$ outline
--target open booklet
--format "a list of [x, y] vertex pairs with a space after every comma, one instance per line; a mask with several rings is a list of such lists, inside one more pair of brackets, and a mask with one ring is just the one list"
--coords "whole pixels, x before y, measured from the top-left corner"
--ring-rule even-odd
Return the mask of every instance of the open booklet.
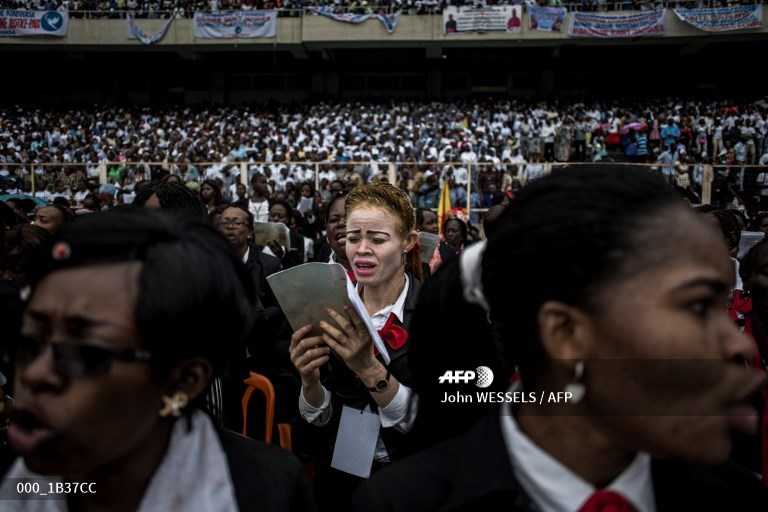
[[286, 251], [290, 251], [290, 242], [289, 229], [285, 224], [268, 222], [256, 221], [253, 228], [254, 234], [254, 243], [263, 246], [268, 246], [268, 243], [272, 240], [276, 240]]
[[759, 242], [765, 237], [765, 233], [762, 232], [742, 231], [741, 236], [739, 249], [737, 258], [742, 259], [746, 254], [753, 246]]
[[435, 249], [439, 243], [441, 238], [440, 235], [422, 231], [418, 232], [418, 234], [420, 259], [422, 262], [429, 263], [433, 257]]
[[293, 331], [307, 324], [312, 324], [311, 337], [324, 334], [319, 325], [321, 319], [336, 324], [325, 311], [330, 307], [343, 316], [348, 317], [344, 310], [344, 304], [352, 307], [363, 321], [378, 351], [382, 354], [385, 364], [389, 364], [390, 358], [386, 347], [375, 328], [355, 288], [343, 267], [337, 263], [327, 263], [311, 262], [275, 273], [266, 278]]

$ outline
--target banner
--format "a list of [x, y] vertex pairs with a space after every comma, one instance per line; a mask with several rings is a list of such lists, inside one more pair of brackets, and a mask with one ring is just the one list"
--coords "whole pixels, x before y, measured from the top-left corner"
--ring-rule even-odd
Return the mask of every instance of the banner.
[[550, 7], [528, 6], [529, 29], [534, 30], [554, 32], [562, 32], [565, 25], [567, 10], [566, 8]]
[[571, 22], [568, 29], [568, 35], [574, 37], [592, 37], [615, 38], [646, 36], [660, 36], [665, 34], [665, 10], [657, 10], [625, 15], [612, 15], [592, 14], [576, 12], [571, 13]]
[[68, 23], [68, 12], [64, 11], [41, 11], [0, 9], [0, 36], [23, 36], [32, 35], [55, 36], [66, 36]]
[[680, 20], [688, 23], [701, 30], [709, 32], [718, 32], [758, 28], [762, 28], [762, 4], [715, 8], [679, 9], [672, 9]]
[[173, 19], [169, 18], [159, 32], [151, 36], [145, 33], [141, 28], [136, 25], [135, 21], [129, 13], [127, 17], [128, 39], [139, 39], [142, 44], [152, 44], [162, 39], [167, 32]]
[[389, 15], [385, 14], [373, 13], [356, 14], [350, 13], [335, 13], [332, 8], [326, 7], [310, 7], [309, 10], [317, 14], [327, 17], [336, 21], [355, 24], [363, 23], [369, 19], [375, 18], [382, 22], [388, 34], [390, 34], [394, 32], [398, 23], [401, 11]]
[[479, 32], [521, 32], [522, 20], [522, 5], [499, 5], [479, 8], [462, 8], [451, 6], [443, 8], [444, 34]]
[[243, 11], [220, 13], [194, 13], [194, 34], [196, 38], [265, 38], [276, 37], [276, 25], [277, 11], [273, 10], [266, 11]]

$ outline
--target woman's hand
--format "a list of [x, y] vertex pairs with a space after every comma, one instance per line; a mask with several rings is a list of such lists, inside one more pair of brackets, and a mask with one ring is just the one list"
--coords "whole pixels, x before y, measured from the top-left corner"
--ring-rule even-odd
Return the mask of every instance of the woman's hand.
[[268, 245], [273, 254], [278, 258], [281, 259], [284, 257], [284, 251], [281, 245], [275, 240], [270, 240], [269, 242], [268, 240]]
[[326, 310], [331, 319], [335, 322], [338, 328], [328, 322], [321, 321], [320, 326], [325, 332], [322, 337], [323, 341], [337, 354], [341, 357], [349, 368], [359, 376], [379, 365], [374, 354], [373, 342], [361, 318], [352, 308], [345, 305], [344, 309], [351, 321], [331, 308]]
[[312, 325], [307, 325], [295, 331], [292, 336], [289, 351], [291, 361], [298, 371], [301, 377], [303, 387], [307, 389], [314, 387], [320, 383], [320, 367], [329, 360], [330, 349], [324, 342], [323, 337], [319, 336], [306, 337], [311, 331]]

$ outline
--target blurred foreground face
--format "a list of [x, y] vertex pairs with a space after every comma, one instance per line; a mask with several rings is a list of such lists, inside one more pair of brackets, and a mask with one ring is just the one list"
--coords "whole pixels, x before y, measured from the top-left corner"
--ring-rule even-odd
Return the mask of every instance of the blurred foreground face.
[[[109, 352], [141, 348], [135, 310], [140, 263], [121, 263], [56, 271], [42, 280], [30, 300], [23, 318], [22, 334], [41, 341], [37, 346], [26, 343], [16, 358], [15, 404], [13, 422], [8, 432], [10, 443], [31, 470], [43, 474], [79, 475], [86, 476], [111, 464], [120, 464], [141, 453], [150, 435], [159, 425], [158, 404], [162, 404], [162, 383], [147, 362], [125, 361], [112, 357]], [[53, 350], [58, 345], [66, 350]]]
[[[585, 378], [588, 406], [606, 427], [634, 449], [643, 450], [660, 457], [672, 457], [699, 463], [720, 463], [730, 454], [732, 430], [754, 431], [757, 426], [757, 415], [746, 399], [765, 379], [746, 369], [744, 360], [753, 357], [754, 345], [732, 322], [726, 312], [728, 293], [734, 279], [733, 267], [720, 234], [692, 212], [677, 207], [668, 209], [663, 219], [650, 220], [637, 232], [636, 253], [625, 257], [624, 272], [596, 293], [594, 306], [588, 314], [586, 339], [592, 339]], [[647, 239], [668, 241], [664, 245], [645, 243]]]

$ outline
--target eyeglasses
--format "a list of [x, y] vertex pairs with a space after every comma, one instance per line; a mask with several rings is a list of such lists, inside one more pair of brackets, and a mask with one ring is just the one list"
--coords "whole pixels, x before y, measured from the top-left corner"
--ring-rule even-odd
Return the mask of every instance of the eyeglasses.
[[235, 219], [222, 219], [218, 221], [218, 226], [221, 227], [227, 227], [231, 225], [233, 225], [238, 228], [244, 226], [247, 222], [241, 219], [237, 218]]
[[146, 362], [152, 360], [151, 351], [140, 349], [133, 349], [115, 350], [90, 344], [80, 341], [71, 341], [51, 343], [46, 341], [41, 335], [21, 335], [17, 336], [16, 355], [15, 360], [18, 365], [28, 365], [38, 357], [48, 343], [51, 347], [56, 371], [62, 375], [69, 377], [93, 377], [108, 374], [114, 360], [130, 362]]

